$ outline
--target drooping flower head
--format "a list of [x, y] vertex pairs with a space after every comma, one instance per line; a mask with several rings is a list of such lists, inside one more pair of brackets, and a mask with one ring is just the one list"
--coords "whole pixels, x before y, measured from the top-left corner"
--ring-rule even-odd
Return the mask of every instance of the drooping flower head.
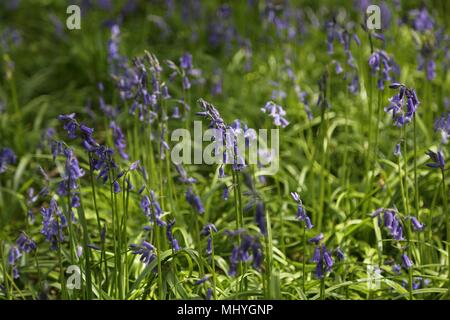
[[408, 88], [404, 85], [399, 83], [392, 83], [389, 88], [398, 90], [398, 93], [389, 99], [390, 103], [388, 107], [385, 108], [385, 112], [391, 113], [394, 125], [398, 127], [402, 127], [407, 124], [411, 122], [417, 110], [419, 103], [415, 90]]
[[2, 148], [0, 152], [0, 174], [4, 173], [7, 169], [9, 164], [10, 165], [13, 164], [16, 162], [17, 158], [14, 152], [9, 148]]
[[305, 224], [305, 228], [307, 229], [311, 229], [314, 227], [312, 223], [311, 222], [310, 218], [307, 214], [306, 210], [297, 192], [291, 192], [291, 196], [296, 203], [297, 201], [297, 213], [296, 217], [299, 221], [303, 221]]
[[51, 243], [51, 249], [55, 251], [58, 247], [58, 244], [64, 240], [63, 232], [63, 228], [67, 227], [67, 220], [63, 213], [61, 209], [54, 198], [51, 198], [48, 208], [42, 207], [41, 210], [41, 214], [43, 219], [41, 233], [45, 236], [46, 240]]
[[132, 249], [132, 254], [140, 255], [140, 261], [147, 265], [153, 261], [156, 257], [155, 250], [154, 246], [152, 245], [148, 242], [144, 240], [142, 242], [140, 246], [133, 244], [130, 245], [130, 249]]
[[280, 126], [284, 129], [289, 123], [284, 116], [286, 115], [286, 111], [284, 110], [282, 106], [279, 105], [272, 101], [268, 101], [261, 110], [262, 112], [267, 114], [271, 117], [273, 118], [273, 122], [275, 126]]

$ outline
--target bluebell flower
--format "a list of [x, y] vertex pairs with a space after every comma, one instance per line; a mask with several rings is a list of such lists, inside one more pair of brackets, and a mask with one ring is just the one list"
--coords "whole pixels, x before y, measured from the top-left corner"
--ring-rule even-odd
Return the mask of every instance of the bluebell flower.
[[186, 70], [192, 69], [193, 66], [192, 61], [192, 55], [189, 53], [185, 53], [180, 59], [180, 67]]
[[390, 88], [399, 90], [399, 92], [395, 95], [389, 99], [390, 103], [388, 107], [385, 108], [385, 112], [391, 113], [394, 123], [397, 127], [401, 127], [411, 122], [415, 114], [420, 103], [414, 90], [408, 88], [402, 84], [394, 83], [390, 85]]
[[321, 250], [319, 246], [315, 246], [313, 255], [311, 259], [311, 262], [316, 263], [318, 263], [321, 259]]
[[43, 220], [42, 222], [43, 224], [41, 232], [45, 237], [47, 242], [51, 242], [51, 249], [54, 250], [58, 248], [58, 242], [62, 242], [64, 239], [63, 232], [63, 228], [67, 227], [67, 220], [63, 213], [61, 209], [58, 205], [55, 199], [52, 198], [48, 208], [42, 207], [41, 209], [41, 213]]
[[392, 267], [392, 271], [396, 274], [400, 274], [401, 272], [401, 266], [397, 264], [394, 264]]
[[419, 9], [414, 9], [410, 11], [410, 14], [413, 18], [412, 25], [415, 30], [420, 32], [424, 32], [428, 30], [432, 30], [434, 27], [434, 20], [431, 16], [428, 11], [424, 6], [423, 8]]
[[304, 221], [306, 229], [311, 229], [314, 227], [313, 226], [309, 217], [306, 212], [306, 210], [297, 192], [290, 192], [291, 196], [296, 203], [297, 201], [297, 213], [296, 218], [301, 221]]
[[197, 181], [195, 178], [191, 177], [189, 177], [185, 169], [182, 165], [183, 164], [176, 164], [175, 167], [180, 176], [179, 179], [182, 183], [191, 184], [193, 184], [197, 182]]
[[114, 193], [119, 193], [121, 190], [120, 185], [116, 179], [113, 183], [113, 189]]
[[126, 141], [125, 136], [122, 131], [120, 127], [113, 121], [110, 124], [110, 128], [111, 128], [113, 132], [113, 136], [114, 144], [118, 151], [120, 155], [123, 159], [128, 160], [129, 156], [128, 155], [125, 151], [126, 145]]
[[136, 244], [132, 244], [130, 245], [130, 249], [132, 249], [132, 254], [140, 255], [140, 261], [147, 265], [153, 261], [156, 257], [155, 250], [154, 246], [152, 245], [148, 242], [144, 240], [141, 245], [142, 246], [137, 246]]
[[447, 116], [443, 115], [438, 119], [435, 121], [434, 130], [438, 132], [440, 132], [442, 138], [441, 143], [443, 144], [447, 144], [448, 142], [448, 138], [450, 135], [450, 113], [448, 113]]
[[424, 224], [419, 221], [416, 217], [411, 217], [411, 221], [414, 231], [423, 231], [425, 226]]
[[397, 67], [394, 60], [384, 51], [380, 50], [375, 50], [371, 55], [368, 62], [372, 75], [377, 77], [377, 82], [379, 91], [384, 89], [384, 83], [393, 79], [393, 74], [395, 70], [396, 72]]
[[445, 162], [443, 154], [441, 150], [438, 150], [438, 152], [434, 152], [430, 150], [429, 151], [425, 153], [428, 155], [433, 162], [431, 163], [427, 163], [426, 165], [432, 168], [439, 168], [443, 170], [445, 167]]
[[339, 261], [341, 261], [345, 260], [345, 255], [343, 251], [338, 247], [335, 250], [336, 256]]
[[174, 218], [173, 220], [167, 223], [166, 230], [166, 235], [169, 242], [170, 243], [171, 243], [173, 251], [178, 251], [179, 249], [178, 241], [173, 236], [172, 229], [176, 221]]
[[199, 285], [204, 283], [208, 281], [209, 281], [210, 277], [210, 275], [207, 275], [203, 277], [204, 278], [199, 279], [196, 281], [195, 281], [194, 285]]
[[205, 210], [202, 203], [200, 198], [193, 192], [192, 188], [189, 188], [186, 193], [186, 199], [189, 204], [200, 214], [202, 214], [206, 211]]
[[402, 256], [402, 266], [406, 269], [408, 270], [409, 269], [413, 266], [413, 263], [407, 255], [405, 252]]
[[18, 269], [16, 265], [17, 262], [20, 258], [22, 256], [19, 250], [16, 246], [11, 246], [9, 251], [8, 258], [8, 264], [12, 267], [13, 273], [13, 277], [14, 279], [18, 279], [20, 276]]
[[17, 158], [14, 152], [9, 148], [2, 148], [0, 152], [0, 174], [4, 173], [7, 169], [9, 164], [10, 165], [13, 164], [16, 162]]
[[77, 132], [78, 124], [75, 118], [76, 114], [74, 113], [70, 113], [72, 114], [63, 115], [59, 115], [58, 119], [63, 122], [64, 122], [64, 128], [67, 132], [70, 139], [73, 139], [77, 137], [76, 130]]
[[17, 240], [16, 239], [16, 244], [20, 251], [22, 252], [29, 253], [37, 249], [37, 246], [35, 242], [27, 235], [23, 232], [21, 232], [21, 233]]
[[255, 213], [256, 211], [255, 218], [256, 222], [260, 230], [262, 235], [267, 236], [267, 229], [266, 225], [265, 214], [264, 203], [260, 201], [256, 204], [256, 208]]
[[284, 129], [289, 123], [284, 117], [286, 114], [285, 110], [279, 105], [276, 104], [272, 101], [268, 101], [265, 105], [261, 110], [263, 113], [267, 113], [269, 116], [273, 118], [274, 124], [276, 126], [280, 126]]
[[211, 300], [212, 296], [213, 293], [212, 288], [209, 288], [207, 289], [206, 300]]
[[224, 185], [223, 189], [222, 198], [223, 200], [227, 201], [229, 198], [229, 190], [228, 186]]
[[400, 157], [402, 153], [401, 152], [401, 145], [399, 142], [398, 145], [397, 143], [395, 147], [394, 154], [395, 156]]
[[316, 278], [321, 279], [325, 276], [324, 275], [323, 261], [321, 258], [316, 265], [315, 271], [314, 275], [315, 273]]
[[322, 233], [318, 234], [318, 235], [314, 237], [309, 239], [308, 242], [311, 243], [318, 244], [322, 239], [323, 241], [324, 237], [323, 233]]
[[331, 255], [330, 252], [328, 252], [324, 244], [322, 244], [322, 248], [323, 260], [325, 264], [325, 267], [326, 271], [330, 272], [334, 263]]

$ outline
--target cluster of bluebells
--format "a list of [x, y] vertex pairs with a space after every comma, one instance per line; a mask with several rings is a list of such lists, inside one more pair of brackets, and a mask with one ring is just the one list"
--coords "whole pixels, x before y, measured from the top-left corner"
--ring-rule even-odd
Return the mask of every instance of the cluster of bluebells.
[[50, 201], [48, 208], [44, 207], [41, 208], [42, 222], [41, 234], [45, 236], [46, 241], [50, 242], [52, 251], [58, 249], [58, 243], [64, 241], [63, 228], [67, 227], [67, 220], [61, 209], [58, 205], [56, 200], [53, 197]]
[[399, 73], [399, 68], [392, 57], [389, 56], [385, 51], [381, 50], [375, 50], [371, 55], [368, 62], [372, 75], [377, 77], [377, 86], [379, 90], [383, 90], [385, 86], [385, 83], [391, 81], [395, 81], [394, 76]]
[[420, 8], [422, 9], [414, 9], [409, 12], [410, 15], [412, 19], [412, 26], [416, 31], [420, 32], [424, 32], [432, 30], [434, 27], [434, 20], [425, 7]]
[[232, 162], [232, 169], [235, 171], [240, 171], [246, 167], [245, 160], [242, 154], [238, 141], [239, 136], [243, 133], [247, 145], [249, 141], [254, 138], [254, 130], [248, 128], [244, 125], [241, 129], [241, 123], [237, 120], [231, 125], [226, 125], [218, 110], [211, 104], [202, 99], [199, 99], [199, 104], [202, 110], [202, 111], [195, 113], [199, 116], [206, 118], [210, 121], [209, 128], [217, 130], [218, 134], [213, 138], [217, 139], [214, 151], [216, 153], [221, 151], [223, 156], [222, 159], [222, 164], [219, 170], [219, 177], [224, 177], [224, 164]]
[[389, 233], [395, 240], [400, 241], [405, 240], [403, 236], [403, 228], [401, 220], [396, 210], [394, 209], [389, 209], [379, 208], [371, 214], [371, 218], [377, 218], [380, 227], [384, 225], [388, 229]]
[[156, 257], [155, 251], [155, 247], [148, 242], [144, 240], [144, 242], [143, 240], [140, 246], [139, 246], [135, 244], [130, 244], [130, 249], [132, 250], [132, 254], [140, 255], [140, 261], [147, 265], [151, 263]]
[[[93, 138], [94, 129], [90, 128], [83, 124], [79, 124], [76, 119], [74, 113], [66, 115], [60, 115], [58, 119], [64, 123], [64, 128], [67, 132], [69, 137], [73, 139], [80, 136], [82, 140], [82, 145], [85, 150], [90, 153], [90, 166], [92, 171], [98, 171], [97, 179], [100, 179], [104, 185], [110, 178], [110, 177], [118, 167], [113, 158], [114, 150], [106, 146], [100, 144]], [[72, 171], [80, 178], [82, 172], [79, 170], [74, 170], [78, 164], [78, 162], [74, 160], [73, 151], [71, 154], [68, 148], [64, 148], [60, 142], [52, 142], [52, 149], [53, 157], [55, 158], [57, 154], [65, 153], [68, 161], [74, 165], [68, 168]], [[116, 135], [114, 138], [116, 146], [120, 146], [120, 152], [124, 152], [124, 145], [123, 136]], [[117, 180], [119, 176], [111, 182], [114, 192], [120, 192], [120, 186]], [[71, 187], [70, 189], [76, 189]]]
[[156, 198], [156, 196], [153, 190], [151, 190], [150, 193], [150, 198], [146, 195], [143, 196], [140, 203], [140, 206], [144, 213], [150, 220], [150, 222], [155, 223], [159, 226], [162, 227], [166, 226], [166, 224], [161, 218], [161, 217], [163, 213], [162, 209], [159, 203]]
[[[359, 90], [359, 79], [357, 67], [352, 53], [350, 48], [352, 41], [356, 43], [357, 47], [361, 45], [361, 42], [357, 34], [339, 26], [336, 21], [331, 21], [326, 24], [327, 36], [327, 53], [330, 55], [334, 54], [334, 42], [337, 40], [343, 47], [344, 52], [346, 57], [346, 63], [350, 70], [344, 73], [344, 80], [348, 80], [348, 89], [350, 93], [356, 94]], [[344, 69], [339, 61], [334, 60], [335, 70], [336, 74], [340, 74], [344, 72]]]
[[22, 231], [17, 240], [15, 245], [12, 245], [9, 251], [8, 258], [8, 264], [12, 267], [13, 273], [13, 278], [16, 279], [20, 277], [19, 270], [18, 271], [17, 263], [24, 253], [29, 253], [34, 251], [38, 248], [35, 242]]
[[284, 129], [289, 123], [284, 116], [286, 115], [286, 111], [284, 110], [282, 106], [279, 105], [272, 101], [268, 101], [261, 110], [263, 113], [267, 113], [269, 116], [273, 118], [273, 122], [275, 126], [280, 126]]
[[240, 245], [234, 245], [231, 253], [230, 260], [230, 268], [228, 272], [230, 276], [235, 276], [237, 273], [237, 267], [240, 262], [245, 262], [253, 261], [252, 265], [255, 269], [259, 270], [261, 266], [263, 260], [263, 256], [262, 247], [258, 237], [250, 235], [247, 231], [243, 229], [239, 229], [234, 231], [226, 230], [225, 229], [224, 234], [230, 237], [240, 237]]
[[212, 242], [213, 233], [217, 233], [217, 229], [214, 224], [210, 223], [209, 223], [205, 225], [201, 231], [201, 235], [206, 236], [207, 238], [207, 244], [206, 253], [209, 255], [211, 255], [213, 251]]
[[417, 110], [419, 103], [415, 90], [408, 88], [404, 85], [399, 83], [392, 83], [389, 88], [398, 90], [398, 93], [389, 99], [390, 104], [385, 108], [385, 112], [392, 114], [392, 118], [395, 126], [402, 127], [411, 122]]
[[2, 148], [0, 152], [0, 174], [1, 174], [7, 171], [8, 165], [14, 164], [17, 160], [17, 158], [14, 152], [9, 148]]
[[[425, 7], [418, 9], [414, 9], [409, 12], [409, 14], [412, 19], [411, 23], [414, 30], [417, 32], [421, 39], [418, 43], [419, 49], [418, 47], [417, 61], [418, 65], [417, 70], [425, 72], [426, 79], [430, 81], [436, 78], [436, 64], [435, 59], [438, 57], [439, 51], [443, 46], [444, 56], [448, 50], [445, 43], [448, 42], [448, 38], [446, 39], [445, 35], [439, 29], [434, 35], [435, 22]], [[435, 39], [432, 39], [433, 35]]]
[[305, 208], [300, 197], [297, 192], [291, 192], [291, 196], [293, 199], [297, 204], [297, 211], [296, 218], [300, 221], [304, 222], [305, 224], [305, 228], [308, 229], [312, 229], [313, 225], [309, 216], [308, 216]]
[[66, 157], [65, 172], [62, 181], [58, 185], [58, 189], [57, 191], [59, 195], [64, 196], [69, 195], [71, 199], [71, 207], [76, 208], [80, 207], [80, 199], [77, 191], [79, 187], [79, 179], [84, 176], [85, 172], [79, 165], [78, 160], [75, 155], [73, 150], [69, 148], [64, 148], [64, 154]]
[[120, 127], [117, 125], [115, 121], [110, 122], [110, 127], [112, 131], [113, 135], [114, 144], [120, 155], [124, 160], [128, 160], [129, 158], [128, 154], [125, 152], [126, 146], [126, 141], [125, 136], [122, 131]]
[[[395, 241], [401, 241], [405, 240], [403, 233], [403, 228], [401, 219], [396, 209], [384, 208], [379, 208], [371, 214], [371, 218], [377, 218], [379, 227], [384, 226], [388, 231]], [[419, 221], [416, 217], [412, 216], [407, 218], [411, 219], [411, 224], [415, 232], [419, 232], [424, 230], [425, 225]], [[402, 257], [402, 266], [406, 269], [413, 267], [413, 263], [406, 253], [403, 253], [401, 259]], [[396, 271], [397, 265], [394, 265], [392, 270]]]
[[237, 37], [237, 31], [231, 19], [232, 10], [229, 5], [222, 5], [217, 9], [215, 19], [212, 19], [207, 29], [208, 31], [208, 39], [209, 43], [213, 48], [224, 47], [226, 52], [230, 52]]
[[[430, 279], [425, 279], [421, 277], [414, 277], [412, 284], [412, 289], [415, 290], [416, 290], [427, 287], [430, 283], [431, 282]], [[407, 288], [408, 288], [408, 283], [406, 280], [402, 280], [402, 287]]]
[[326, 247], [324, 243], [323, 244], [324, 236], [322, 232], [316, 236], [308, 240], [308, 242], [315, 245], [314, 250], [313, 257], [311, 258], [311, 262], [316, 263], [315, 275], [318, 279], [322, 279], [326, 273], [331, 271], [334, 264], [333, 253], [335, 254], [336, 258], [340, 261], [344, 260], [345, 258], [344, 254], [340, 248], [337, 248], [333, 251], [329, 251]]
[[196, 195], [191, 187], [190, 186], [186, 192], [185, 198], [186, 196], [186, 201], [194, 208], [197, 213], [202, 214], [206, 211], [205, 210], [202, 202], [200, 198], [197, 194]]

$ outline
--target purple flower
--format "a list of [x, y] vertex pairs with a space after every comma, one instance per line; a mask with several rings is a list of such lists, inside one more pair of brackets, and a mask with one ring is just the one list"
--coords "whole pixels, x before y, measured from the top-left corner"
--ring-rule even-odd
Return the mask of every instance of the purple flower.
[[130, 245], [130, 249], [132, 249], [132, 254], [140, 255], [140, 261], [147, 265], [153, 261], [156, 257], [156, 254], [154, 253], [155, 249], [153, 245], [152, 245], [148, 242], [144, 240], [140, 246], [133, 244]]
[[424, 225], [424, 224], [419, 221], [416, 217], [411, 217], [411, 221], [414, 231], [423, 231], [425, 226]]
[[323, 259], [325, 263], [326, 269], [326, 271], [330, 271], [334, 263], [330, 253], [327, 250], [324, 244], [322, 246]]
[[395, 156], [400, 157], [401, 155], [401, 145], [399, 142], [398, 145], [397, 143], [395, 147], [394, 154]]
[[402, 256], [402, 266], [406, 269], [408, 270], [409, 269], [413, 266], [413, 263], [407, 255], [405, 252]]
[[120, 186], [117, 180], [116, 179], [113, 183], [113, 189], [114, 193], [119, 193], [121, 190]]
[[173, 237], [172, 229], [177, 220], [173, 219], [173, 220], [167, 223], [166, 232], [167, 237], [169, 242], [171, 243], [173, 251], [175, 252], [179, 250], [178, 240]]
[[210, 279], [210, 277], [211, 276], [207, 275], [202, 278], [197, 280], [194, 284], [195, 285], [199, 285], [204, 283]]
[[419, 103], [416, 93], [413, 89], [410, 89], [405, 86], [394, 83], [391, 87], [396, 88], [400, 91], [398, 93], [389, 99], [390, 103], [388, 107], [385, 108], [385, 112], [391, 113], [394, 123], [397, 127], [401, 127], [412, 121], [413, 118], [417, 110]]
[[14, 164], [16, 162], [17, 158], [14, 152], [9, 148], [2, 148], [0, 152], [0, 174], [5, 172], [7, 169], [8, 165]]
[[226, 201], [229, 199], [229, 191], [228, 186], [224, 185], [222, 196], [222, 199]]
[[41, 213], [43, 220], [42, 222], [43, 224], [41, 232], [45, 237], [47, 242], [48, 241], [52, 243], [51, 249], [54, 250], [58, 248], [58, 242], [62, 242], [64, 239], [62, 229], [67, 226], [67, 222], [66, 218], [59, 207], [55, 199], [52, 198], [48, 208], [42, 207], [41, 209]]
[[321, 259], [321, 250], [319, 246], [315, 246], [313, 256], [311, 260], [311, 262], [316, 263], [318, 263]]
[[64, 122], [64, 128], [67, 132], [70, 139], [73, 139], [77, 137], [76, 135], [76, 131], [78, 127], [78, 124], [75, 118], [76, 114], [74, 113], [70, 113], [72, 114], [63, 115], [59, 115], [58, 119], [63, 122]]
[[440, 132], [442, 138], [441, 143], [443, 144], [447, 144], [448, 142], [448, 138], [450, 135], [450, 113], [448, 113], [447, 116], [443, 115], [438, 119], [435, 121], [434, 130], [438, 132]]
[[428, 30], [432, 30], [434, 27], [434, 21], [432, 17], [430, 15], [425, 7], [424, 7], [420, 9], [415, 9], [410, 11], [410, 14], [413, 18], [412, 26], [416, 31], [423, 32]]
[[445, 167], [445, 162], [443, 154], [441, 150], [437, 151], [439, 152], [434, 152], [430, 150], [429, 151], [425, 153], [428, 155], [433, 162], [431, 163], [429, 163], [425, 164], [429, 167], [434, 168], [439, 168], [443, 170]]
[[313, 226], [309, 217], [306, 212], [306, 209], [305, 209], [301, 200], [300, 197], [297, 192], [291, 192], [291, 196], [296, 203], [297, 201], [297, 213], [296, 218], [301, 221], [303, 221], [305, 222], [305, 226], [307, 229], [311, 229], [314, 227]]
[[342, 250], [338, 247], [335, 250], [336, 256], [339, 261], [341, 261], [345, 260], [345, 255]]
[[258, 202], [256, 205], [256, 214], [255, 216], [256, 222], [260, 230], [262, 235], [267, 236], [267, 230], [266, 225], [265, 214], [264, 203], [262, 202]]
[[189, 53], [185, 53], [180, 59], [180, 67], [186, 70], [188, 70], [192, 69], [193, 66], [192, 61], [192, 55]]
[[23, 232], [21, 232], [19, 238], [17, 238], [16, 243], [17, 246], [21, 252], [25, 252], [28, 253], [37, 249], [36, 242], [35, 242]]
[[269, 116], [273, 118], [274, 124], [276, 126], [280, 126], [284, 128], [290, 123], [283, 117], [287, 114], [286, 113], [283, 108], [279, 105], [276, 104], [272, 101], [268, 101], [262, 109], [261, 107], [261, 111], [268, 114]]
[[397, 66], [395, 62], [386, 52], [381, 50], [378, 50], [373, 52], [369, 58], [368, 64], [371, 70], [372, 75], [377, 77], [378, 90], [384, 90], [384, 83], [392, 80], [393, 73], [397, 70]]
[[126, 144], [125, 136], [122, 131], [120, 127], [113, 121], [110, 124], [110, 128], [112, 129], [113, 133], [114, 144], [122, 158], [126, 160], [128, 160], [129, 157], [127, 153], [125, 152]]
[[192, 188], [189, 188], [187, 192], [186, 193], [186, 199], [189, 204], [200, 214], [202, 214], [206, 211], [205, 210], [202, 203], [200, 198], [193, 192]]
[[323, 233], [322, 233], [318, 234], [318, 235], [314, 237], [309, 239], [308, 242], [310, 243], [319, 244], [320, 241], [324, 239], [324, 237]]
[[13, 277], [14, 279], [18, 279], [20, 276], [16, 263], [20, 258], [22, 256], [19, 250], [16, 246], [11, 246], [9, 251], [8, 258], [8, 263], [11, 267], [12, 266], [13, 273]]
[[401, 266], [397, 264], [394, 264], [392, 267], [392, 271], [396, 274], [400, 274], [401, 272]]

